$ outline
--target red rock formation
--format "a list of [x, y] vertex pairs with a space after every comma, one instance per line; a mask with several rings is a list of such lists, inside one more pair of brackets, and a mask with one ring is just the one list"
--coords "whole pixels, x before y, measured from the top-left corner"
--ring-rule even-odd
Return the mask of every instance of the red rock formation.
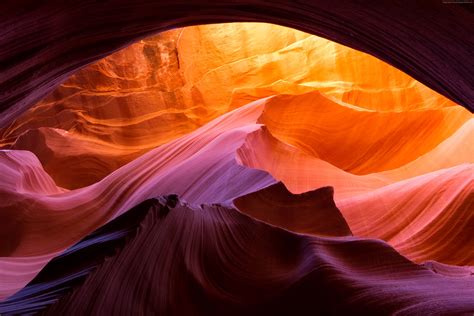
[[474, 257], [471, 251], [474, 246], [472, 235], [474, 227], [474, 216], [472, 212], [474, 208], [474, 164], [465, 164], [441, 170], [392, 184], [370, 192], [342, 200], [337, 203], [356, 236], [367, 236], [384, 239], [409, 258], [418, 262], [429, 260], [434, 260], [449, 264], [464, 265], [474, 265]]
[[[32, 153], [25, 151], [1, 151], [0, 164], [12, 172], [13, 176], [0, 179], [0, 186], [3, 198], [0, 202], [0, 212], [4, 218], [0, 223], [0, 231], [3, 237], [8, 237], [9, 244], [0, 244], [0, 278], [4, 281], [0, 285], [0, 297], [4, 298], [18, 290], [34, 277], [47, 262], [90, 232], [144, 200], [163, 194], [178, 194], [188, 201], [194, 203], [219, 203], [230, 204], [234, 198], [260, 189], [274, 183], [274, 179], [266, 173], [241, 166], [235, 159], [235, 151], [244, 141], [247, 135], [260, 127], [255, 123], [263, 109], [263, 102], [256, 102], [220, 117], [192, 133], [157, 148], [122, 167], [96, 184], [80, 189], [69, 191], [52, 186], [52, 180], [41, 167], [40, 163]], [[27, 159], [31, 161], [32, 167], [19, 163]], [[41, 179], [32, 183], [32, 179]]]
[[453, 314], [470, 312], [473, 308], [474, 283], [470, 277], [438, 275], [407, 260], [381, 241], [352, 238], [325, 238], [291, 233], [255, 220], [236, 211], [218, 205], [195, 208], [175, 200], [162, 200], [151, 205], [137, 235], [123, 249], [100, 265], [87, 279], [84, 284], [65, 296], [45, 311], [44, 315], [73, 314], [114, 314], [125, 315], [130, 313], [181, 315], [258, 315], [269, 313], [273, 315], [305, 314], [310, 310], [313, 315], [344, 314], [387, 315], [391, 314], [412, 315], [428, 313]]
[[[187, 133], [230, 110], [258, 99], [281, 93], [297, 95], [317, 90], [339, 101], [356, 105], [359, 110], [339, 106], [323, 97], [319, 99], [295, 98], [292, 107], [318, 115], [317, 109], [333, 111], [334, 121], [320, 122], [320, 127], [314, 126], [314, 133], [323, 128], [340, 129], [338, 115], [351, 115], [353, 120], [344, 120], [341, 124], [352, 124], [357, 120], [361, 129], [367, 124], [377, 124], [371, 135], [381, 134], [371, 140], [379, 153], [370, 166], [365, 166], [359, 161], [365, 157], [344, 158], [351, 161], [333, 161], [342, 158], [328, 157], [335, 149], [330, 145], [341, 140], [335, 139], [319, 149], [324, 159], [346, 170], [361, 173], [378, 170], [405, 162], [436, 145], [439, 139], [429, 137], [433, 142], [418, 146], [416, 152], [411, 145], [404, 146], [398, 157], [386, 162], [385, 146], [377, 146], [381, 142], [390, 142], [391, 130], [384, 130], [386, 121], [395, 118], [399, 123], [393, 125], [392, 129], [424, 128], [419, 137], [436, 129], [441, 139], [452, 132], [469, 114], [445, 98], [393, 67], [371, 56], [324, 39], [292, 29], [257, 23], [233, 24], [191, 27], [170, 31], [140, 42], [76, 73], [49, 96], [20, 117], [0, 134], [3, 147], [33, 151], [58, 185], [70, 189], [79, 188], [95, 183], [114, 170], [150, 150]], [[280, 124], [286, 120], [293, 121], [295, 117], [271, 118], [277, 111], [269, 110], [264, 119], [274, 119]], [[347, 148], [355, 153], [359, 135], [351, 144], [341, 143], [342, 156]], [[459, 114], [457, 118], [452, 117], [444, 130], [436, 124], [447, 124], [446, 117], [451, 110]], [[421, 116], [421, 113], [397, 114], [396, 112], [413, 111], [431, 111], [432, 116]], [[321, 145], [321, 140], [314, 140], [305, 146], [308, 151], [310, 146]], [[400, 151], [401, 146], [394, 144], [392, 151]], [[45, 130], [44, 126], [68, 131]], [[392, 135], [400, 143], [405, 139]], [[362, 147], [359, 155], [367, 154]], [[342, 131], [338, 137], [347, 138]]]
[[255, 218], [279, 227], [300, 233], [327, 236], [347, 236], [352, 234], [344, 218], [334, 203], [333, 196], [333, 189], [330, 187], [325, 187], [306, 193], [295, 195], [288, 191], [281, 182], [255, 192], [239, 197], [233, 201], [234, 205], [241, 211]]
[[265, 111], [259, 121], [266, 125], [272, 135], [281, 140], [300, 149], [304, 152], [328, 162], [341, 169], [356, 174], [366, 174], [398, 168], [434, 149], [437, 145], [450, 136], [466, 122], [473, 117], [471, 113], [460, 107], [452, 107], [439, 109], [413, 110], [409, 108], [402, 112], [398, 111], [382, 112], [370, 111], [336, 101], [318, 92], [312, 92], [297, 97], [291, 96], [278, 96], [269, 101]]
[[40, 100], [79, 68], [137, 40], [161, 31], [186, 25], [235, 21], [260, 21], [285, 25], [327, 38], [371, 54], [399, 68], [463, 106], [473, 109], [472, 69], [470, 62], [473, 39], [470, 30], [473, 15], [468, 5], [436, 2], [412, 2], [408, 3], [388, 2], [361, 3], [345, 0], [331, 6], [325, 1], [319, 0], [303, 3], [286, 0], [280, 0], [269, 3], [261, 0], [223, 1], [216, 3], [198, 3], [188, 0], [177, 3], [161, 1], [155, 2], [142, 1], [114, 0], [110, 2], [76, 3], [49, 1], [39, 3], [31, 0], [3, 1], [0, 8], [0, 38], [2, 74], [0, 78], [0, 104], [2, 111], [0, 126], [4, 127], [10, 123], [22, 112]]
[[[472, 132], [472, 115], [459, 108], [397, 113], [379, 113], [358, 111], [353, 115], [336, 113], [347, 110], [347, 105], [335, 103], [313, 93], [299, 96], [278, 96], [268, 100], [259, 122], [265, 123], [265, 128], [249, 135], [237, 155], [239, 162], [246, 166], [265, 170], [284, 183], [292, 193], [301, 193], [323, 186], [334, 186], [336, 203], [355, 235], [384, 239], [407, 257], [418, 262], [435, 260], [450, 264], [474, 265], [474, 258], [469, 250], [474, 246], [470, 237], [474, 225], [473, 204], [474, 181], [473, 176], [474, 148], [463, 143]], [[429, 125], [429, 117], [445, 116], [446, 127], [442, 129]], [[381, 170], [364, 175], [357, 175], [354, 171], [372, 164]], [[370, 115], [374, 121], [386, 122], [378, 126], [357, 115]], [[455, 126], [458, 130], [443, 140], [448, 126]], [[346, 161], [353, 167], [339, 168], [335, 165]], [[313, 100], [319, 101], [320, 108], [310, 106]], [[420, 153], [430, 142], [434, 148]], [[334, 119], [346, 121], [334, 125]], [[332, 110], [325, 108], [325, 104], [331, 104]], [[390, 166], [389, 162], [395, 162], [400, 166]], [[380, 142], [380, 135], [389, 138]], [[392, 132], [382, 134], [377, 131]], [[461, 117], [457, 123], [455, 117]]]
[[[32, 60], [20, 54], [5, 71], [12, 84], [0, 77], [0, 88], [13, 87], [0, 97], [9, 108], [0, 122], [11, 123], [1, 130], [0, 171], [0, 240], [0, 298], [5, 299], [25, 286], [54, 258], [90, 246], [78, 241], [146, 200], [174, 193], [187, 202], [171, 211], [162, 204], [151, 207], [151, 215], [143, 221], [142, 232], [110, 260], [92, 260], [98, 272], [47, 312], [56, 313], [113, 313], [124, 312], [201, 313], [289, 311], [282, 304], [303, 309], [312, 305], [311, 293], [317, 293], [321, 313], [369, 310], [374, 313], [454, 313], [470, 311], [473, 286], [470, 268], [451, 267], [446, 265], [473, 265], [472, 242], [474, 195], [474, 148], [469, 144], [473, 134], [473, 114], [395, 68], [369, 55], [299, 31], [266, 24], [234, 24], [201, 26], [174, 30], [140, 42], [78, 72], [48, 97], [11, 122], [11, 115], [19, 113], [76, 68], [130, 39], [157, 30], [147, 19], [145, 14], [142, 31], [131, 29], [127, 35], [98, 48], [89, 24], [82, 43], [63, 42], [68, 48], [93, 46], [82, 55], [72, 51], [76, 61], [70, 65], [60, 56], [52, 66], [40, 66], [55, 55], [48, 54], [53, 45]], [[438, 69], [426, 68], [439, 57], [424, 57], [419, 67], [409, 68], [417, 58], [388, 51], [384, 57], [417, 75], [423, 70], [426, 82], [467, 106], [469, 80], [459, 76], [467, 70], [450, 61], [438, 71], [451, 70], [458, 83], [436, 77]], [[33, 72], [31, 85], [48, 82], [34, 91], [28, 86], [17, 86], [23, 77]], [[42, 307], [47, 305], [39, 288], [24, 287]], [[66, 274], [44, 282], [47, 289], [77, 276]], [[450, 56], [464, 56], [464, 51], [444, 47], [435, 47]], [[131, 285], [105, 295], [103, 289], [118, 283]], [[417, 42], [403, 53], [419, 47], [422, 53], [433, 46]], [[397, 41], [407, 44], [418, 35], [401, 34]], [[360, 44], [370, 49], [371, 29]], [[157, 266], [144, 264], [141, 256], [152, 257]], [[135, 277], [141, 273], [152, 276], [145, 284]], [[433, 293], [433, 289], [447, 287], [446, 293]], [[182, 304], [177, 304], [177, 293], [184, 293]], [[453, 14], [468, 14], [460, 9], [450, 9]], [[40, 3], [38, 15], [45, 14]], [[386, 243], [362, 238], [383, 239]], [[248, 215], [234, 211], [233, 205]], [[140, 245], [154, 245], [144, 250]]]

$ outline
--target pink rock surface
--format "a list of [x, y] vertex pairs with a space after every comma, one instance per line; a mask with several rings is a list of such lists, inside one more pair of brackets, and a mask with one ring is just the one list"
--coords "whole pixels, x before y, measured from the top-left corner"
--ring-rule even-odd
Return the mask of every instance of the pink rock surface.
[[[320, 314], [456, 314], [473, 312], [474, 220], [474, 117], [467, 109], [472, 109], [469, 52], [468, 22], [472, 14], [460, 5], [412, 4], [384, 4], [364, 8], [346, 1], [324, 9], [318, 1], [308, 4], [278, 2], [271, 6], [263, 2], [206, 4], [202, 6], [177, 4], [116, 1], [68, 5], [48, 2], [27, 6], [0, 5], [0, 42], [1, 46], [0, 107], [0, 296], [0, 313], [28, 313], [30, 308], [52, 314], [259, 314], [268, 313], [299, 314], [311, 309]], [[235, 19], [273, 20], [320, 34], [381, 57], [443, 93], [438, 94], [406, 74], [372, 56], [299, 31], [266, 24], [235, 24], [199, 26], [171, 31], [146, 40], [143, 36], [179, 25]], [[147, 215], [122, 230], [112, 225], [120, 217], [138, 210]], [[64, 79], [81, 67], [137, 39], [135, 44]], [[60, 258], [72, 263], [70, 269], [48, 275]], [[121, 246], [99, 253], [102, 242], [123, 238]], [[73, 258], [83, 249], [89, 249], [88, 266]], [[61, 86], [43, 101], [33, 105], [62, 82]], [[100, 236], [105, 224], [111, 224], [109, 235]], [[435, 34], [430, 41], [425, 32], [436, 30]], [[398, 19], [386, 19], [386, 9]], [[78, 273], [85, 279], [72, 285]], [[299, 13], [296, 21], [288, 12]]]
[[[14, 293], [31, 280], [50, 259], [95, 229], [146, 199], [163, 194], [178, 194], [188, 201], [196, 204], [217, 202], [230, 204], [234, 198], [259, 189], [274, 183], [274, 179], [267, 173], [242, 166], [235, 161], [235, 151], [243, 142], [248, 134], [259, 128], [256, 122], [263, 108], [263, 102], [256, 102], [221, 117], [194, 132], [175, 141], [157, 148], [119, 169], [96, 184], [80, 189], [68, 191], [51, 186], [52, 181], [32, 153], [18, 151], [2, 152], [2, 165], [14, 166], [12, 173], [20, 179], [13, 181], [9, 177], [0, 179], [0, 185], [2, 189], [1, 212], [5, 219], [1, 223], [1, 231], [8, 235], [9, 244], [2, 244], [0, 262], [0, 293], [2, 298]], [[32, 167], [10, 161], [24, 157], [31, 160]], [[23, 194], [17, 191], [18, 186], [30, 189]], [[27, 177], [20, 176], [31, 169], [35, 170]], [[41, 186], [33, 186], [29, 179], [37, 181]]]

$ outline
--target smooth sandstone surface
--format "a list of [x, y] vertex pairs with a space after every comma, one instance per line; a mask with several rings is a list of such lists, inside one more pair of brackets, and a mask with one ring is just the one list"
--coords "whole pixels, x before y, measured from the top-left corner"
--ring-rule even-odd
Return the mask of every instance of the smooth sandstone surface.
[[[459, 313], [472, 311], [474, 224], [474, 118], [472, 113], [399, 70], [374, 57], [320, 37], [274, 25], [257, 23], [200, 25], [175, 29], [141, 40], [75, 73], [49, 95], [0, 130], [0, 300], [0, 311], [27, 311], [26, 301], [35, 302], [31, 309], [51, 308], [50, 313], [105, 313], [125, 311], [221, 313], [231, 304], [233, 313], [255, 313], [280, 309], [284, 297], [291, 306], [310, 306], [309, 291], [323, 291], [315, 283], [339, 280], [331, 288], [332, 297], [340, 297], [344, 305], [321, 299], [320, 312], [370, 309], [372, 313]], [[99, 241], [125, 237], [123, 230], [116, 228], [97, 240], [93, 232], [155, 197], [161, 202], [142, 207], [150, 215], [127, 228], [129, 232], [141, 228], [133, 240], [126, 239], [117, 254]], [[90, 247], [103, 247], [111, 260], [93, 253], [88, 268], [73, 260], [72, 272], [62, 272], [38, 285], [34, 281], [53, 261]], [[146, 295], [156, 295], [154, 286], [126, 278], [130, 268], [164, 284], [176, 282], [180, 286], [160, 289], [158, 302], [149, 303]], [[178, 209], [163, 213], [163, 195], [177, 194]], [[130, 289], [117, 289], [96, 303], [92, 298], [122, 282], [130, 283]], [[248, 287], [272, 292], [266, 296], [246, 294]], [[186, 291], [186, 304], [176, 304], [175, 294]], [[52, 290], [61, 285], [73, 291], [66, 296]], [[450, 290], [444, 293], [430, 293], [442, 286]], [[148, 267], [143, 257], [157, 256]], [[216, 258], [203, 263], [201, 258], [210, 254]], [[142, 254], [143, 243], [155, 245]], [[380, 257], [369, 261], [370, 254], [380, 252]], [[266, 253], [262, 244], [274, 247]], [[257, 276], [267, 270], [268, 279]], [[73, 284], [79, 273], [84, 279]]]
[[[298, 95], [317, 90], [324, 93], [324, 97], [303, 97], [294, 101], [289, 112], [270, 109], [266, 118], [276, 120], [278, 126], [288, 123], [308, 124], [300, 120], [311, 119], [321, 111], [332, 111], [332, 122], [326, 119], [318, 126], [311, 127], [316, 136], [321, 129], [346, 129], [342, 124], [350, 125], [357, 121], [362, 131], [351, 133], [359, 141], [366, 125], [373, 125], [372, 142], [383, 154], [386, 147], [377, 145], [391, 137], [405, 141], [386, 127], [387, 120], [395, 120], [391, 128], [410, 133], [413, 128], [420, 139], [435, 129], [440, 137], [430, 137], [424, 146], [403, 146], [401, 162], [386, 161], [388, 153], [371, 162], [378, 167], [365, 166], [355, 157], [346, 157], [347, 161], [335, 161], [337, 153], [331, 145], [322, 148], [318, 151], [325, 159], [343, 169], [359, 173], [365, 173], [396, 166], [431, 148], [458, 127], [470, 114], [452, 102], [395, 68], [373, 57], [328, 40], [292, 29], [257, 23], [237, 24], [237, 23], [190, 27], [166, 32], [134, 44], [76, 73], [45, 99], [26, 112], [8, 127], [0, 130], [0, 143], [3, 147], [33, 151], [59, 186], [74, 189], [95, 183], [116, 169], [151, 149], [192, 131], [222, 114], [255, 100], [278, 94]], [[351, 110], [331, 104], [332, 98], [361, 108]], [[354, 140], [351, 144], [341, 143], [341, 152], [357, 150], [358, 145]], [[310, 151], [323, 140], [314, 140], [309, 144], [298, 143]], [[418, 113], [395, 114], [408, 111], [430, 111], [429, 117]], [[377, 154], [362, 147], [359, 155]], [[446, 116], [451, 111], [458, 113], [458, 118], [451, 115], [448, 123]], [[354, 118], [341, 121], [337, 117], [349, 115]], [[347, 136], [342, 131], [333, 143]], [[393, 151], [399, 151], [401, 146], [393, 143]], [[313, 115], [300, 115], [305, 111], [311, 111]], [[280, 113], [281, 117], [273, 118], [272, 113]], [[66, 131], [51, 131], [48, 127]]]
[[474, 39], [471, 28], [474, 15], [471, 4], [429, 1], [403, 2], [398, 1], [365, 3], [343, 0], [329, 6], [326, 0], [314, 0], [310, 2], [297, 2], [290, 0], [277, 0], [270, 3], [263, 0], [254, 0], [209, 2], [192, 0], [174, 1], [113, 0], [106, 2], [72, 2], [19, 0], [2, 2], [0, 8], [0, 63], [2, 71], [0, 78], [0, 126], [5, 127], [12, 123], [20, 114], [38, 102], [79, 69], [139, 40], [151, 35], [175, 28], [192, 25], [228, 22], [265, 22], [287, 26], [320, 36], [370, 54], [402, 70], [467, 109], [474, 110], [473, 70], [471, 60]]

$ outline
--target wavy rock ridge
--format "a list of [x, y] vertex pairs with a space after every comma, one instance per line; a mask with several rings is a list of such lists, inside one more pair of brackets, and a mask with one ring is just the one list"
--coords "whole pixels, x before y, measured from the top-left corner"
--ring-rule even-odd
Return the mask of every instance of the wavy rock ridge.
[[[439, 273], [410, 262], [381, 241], [346, 237], [336, 239], [294, 234], [255, 220], [235, 210], [217, 205], [193, 207], [173, 197], [147, 200], [70, 249], [56, 261], [68, 262], [78, 270], [58, 273], [47, 267], [57, 265], [53, 260], [44, 270], [42, 281], [50, 279], [51, 288], [41, 287], [41, 278], [5, 303], [0, 304], [0, 312], [32, 312], [42, 310], [43, 315], [72, 314], [108, 314], [153, 313], [206, 315], [235, 314], [247, 313], [252, 315], [261, 313], [286, 314], [314, 309], [315, 314], [370, 313], [408, 315], [427, 312], [445, 314], [470, 312], [474, 306], [469, 300], [474, 291], [474, 283], [453, 266]], [[126, 234], [128, 240], [104, 261], [104, 252], [111, 241], [123, 239]], [[71, 286], [76, 287], [73, 291], [58, 300], [58, 293]], [[82, 285], [77, 286], [77, 279], [82, 279], [85, 271], [94, 269]], [[32, 293], [48, 296], [49, 300], [31, 300]], [[286, 201], [299, 203], [301, 197], [286, 195]], [[71, 262], [78, 254], [82, 257], [81, 264]], [[245, 249], [245, 256], [235, 249]], [[445, 291], [436, 291], [440, 285]], [[173, 299], [179, 295], [179, 302]]]

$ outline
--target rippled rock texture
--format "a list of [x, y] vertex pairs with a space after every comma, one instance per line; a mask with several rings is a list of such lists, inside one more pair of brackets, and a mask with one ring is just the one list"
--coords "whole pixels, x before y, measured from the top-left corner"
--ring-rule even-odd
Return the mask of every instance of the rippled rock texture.
[[52, 315], [119, 314], [291, 314], [312, 310], [316, 314], [397, 314], [404, 315], [469, 313], [474, 311], [474, 235], [474, 116], [468, 110], [379, 59], [315, 35], [275, 25], [258, 23], [234, 23], [195, 26], [171, 30], [142, 40], [76, 72], [49, 95], [0, 130], [0, 168], [0, 314], [40, 312]]

